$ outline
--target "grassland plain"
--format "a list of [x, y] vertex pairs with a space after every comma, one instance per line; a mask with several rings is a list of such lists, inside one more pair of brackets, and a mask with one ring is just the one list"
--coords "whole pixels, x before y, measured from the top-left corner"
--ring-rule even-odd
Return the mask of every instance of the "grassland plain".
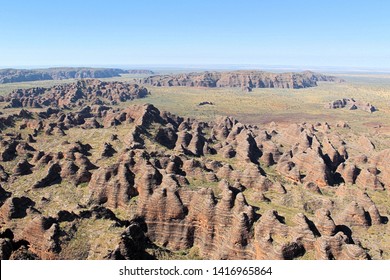
[[[384, 138], [390, 137], [390, 74], [379, 74], [350, 73], [336, 75], [344, 79], [346, 83], [334, 83], [322, 82], [316, 87], [301, 89], [255, 89], [251, 92], [245, 92], [238, 88], [200, 88], [178, 87], [148, 87], [152, 94], [146, 98], [130, 101], [137, 104], [151, 103], [161, 110], [165, 110], [184, 117], [188, 117], [208, 121], [213, 120], [218, 116], [234, 116], [242, 123], [263, 124], [274, 122], [283, 125], [299, 122], [325, 122], [334, 123], [340, 121], [344, 121], [351, 125], [355, 133], [368, 133], [372, 136], [380, 134]], [[369, 102], [380, 110], [373, 113], [357, 110], [338, 109], [334, 110], [324, 108], [324, 105], [331, 101], [346, 97], [351, 97], [363, 102]], [[49, 87], [56, 84], [73, 82], [75, 80], [59, 80], [55, 81], [42, 81], [4, 84], [0, 84], [0, 95], [4, 95], [17, 88], [44, 87]], [[106, 81], [112, 81], [133, 82], [146, 75], [138, 74], [126, 74], [119, 77], [100, 79]], [[211, 101], [214, 105], [199, 106], [198, 104], [204, 101]], [[123, 103], [118, 106], [125, 107], [128, 103]]]
[[[185, 117], [192, 117], [207, 120], [213, 120], [216, 116], [223, 115], [234, 116], [243, 123], [262, 124], [274, 121], [280, 123], [325, 121], [334, 122], [342, 120], [347, 122], [359, 131], [382, 132], [390, 132], [390, 75], [342, 75], [341, 77], [346, 79], [346, 83], [320, 83], [318, 87], [302, 89], [254, 89], [251, 93], [244, 92], [238, 88], [198, 88], [176, 87], [150, 87], [151, 95], [145, 99], [135, 100], [135, 104], [148, 102], [163, 110], [169, 111]], [[324, 105], [329, 102], [344, 97], [352, 97], [358, 100], [371, 103], [378, 107], [379, 111], [372, 113], [357, 110], [353, 111], [342, 109], [335, 110], [325, 109]], [[214, 105], [197, 106], [201, 101], [208, 101], [214, 103]]]
[[[334, 83], [322, 82], [316, 87], [301, 89], [255, 89], [251, 92], [245, 92], [238, 88], [199, 88], [177, 87], [148, 87], [152, 94], [146, 98], [130, 101], [137, 104], [151, 103], [161, 110], [165, 110], [184, 117], [188, 117], [208, 121], [213, 120], [218, 116], [234, 116], [242, 123], [261, 124], [267, 124], [273, 122], [283, 126], [291, 123], [304, 122], [314, 123], [321, 122], [335, 123], [339, 121], [345, 121], [353, 128], [354, 133], [365, 133], [375, 138], [377, 135], [386, 142], [390, 137], [390, 74], [346, 73], [348, 74], [335, 74], [347, 81], [343, 83]], [[331, 101], [346, 97], [352, 97], [360, 101], [371, 103], [380, 110], [371, 114], [361, 110], [338, 109], [334, 110], [324, 108], [324, 105]], [[0, 95], [4, 95], [17, 88], [48, 87], [56, 84], [73, 82], [75, 80], [50, 80], [48, 81], [24, 82], [20, 83], [0, 84]], [[100, 79], [107, 81], [133, 82], [146, 75], [138, 74], [126, 74], [119, 77]], [[204, 101], [211, 101], [214, 105], [199, 106], [198, 104]], [[14, 110], [0, 110], [4, 113], [14, 113]], [[379, 145], [387, 146], [384, 142], [380, 141]], [[127, 103], [121, 103], [120, 107], [127, 106]], [[0, 108], [6, 105], [1, 103]]]

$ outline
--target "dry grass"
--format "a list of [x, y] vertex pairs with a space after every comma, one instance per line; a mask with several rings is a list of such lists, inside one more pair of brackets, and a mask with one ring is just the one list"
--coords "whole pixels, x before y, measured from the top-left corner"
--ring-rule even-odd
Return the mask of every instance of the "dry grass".
[[76, 259], [101, 260], [107, 255], [109, 251], [114, 250], [117, 244], [119, 244], [120, 239], [123, 228], [113, 226], [113, 222], [109, 220], [87, 219], [80, 223], [73, 237], [68, 244], [65, 244], [63, 249], [60, 254], [60, 259]]
[[[237, 88], [218, 88], [154, 87], [150, 88], [152, 94], [145, 99], [135, 100], [134, 103], [151, 103], [160, 109], [172, 112], [185, 117], [193, 117], [205, 120], [214, 120], [216, 116], [223, 115], [234, 116], [244, 123], [251, 123], [255, 124], [268, 123], [272, 121], [288, 123], [310, 121], [308, 122], [326, 121], [333, 123], [341, 120], [349, 122], [357, 131], [369, 131], [373, 133], [390, 131], [390, 78], [378, 84], [371, 81], [369, 77], [363, 77], [359, 80], [353, 79], [349, 81], [347, 76], [347, 83], [320, 83], [318, 87], [302, 89], [254, 89], [252, 93], [247, 93]], [[344, 97], [353, 97], [359, 100], [371, 103], [378, 107], [379, 111], [371, 114], [360, 110], [351, 111], [344, 109], [331, 110], [323, 108], [325, 104], [333, 100]], [[201, 101], [210, 101], [216, 105], [197, 106]], [[374, 129], [378, 124], [382, 125], [382, 129]]]

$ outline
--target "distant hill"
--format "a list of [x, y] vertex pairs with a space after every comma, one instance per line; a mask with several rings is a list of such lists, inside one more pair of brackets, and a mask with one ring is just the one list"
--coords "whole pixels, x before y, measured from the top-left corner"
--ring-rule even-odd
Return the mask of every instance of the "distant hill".
[[154, 75], [143, 79], [139, 79], [139, 83], [155, 86], [176, 86], [199, 87], [240, 87], [249, 91], [253, 88], [304, 88], [317, 86], [317, 81], [323, 81], [342, 82], [343, 80], [333, 76], [329, 76], [308, 71], [297, 73], [274, 73], [259, 71], [233, 71], [229, 72], [206, 72], [171, 75]]
[[153, 71], [141, 69], [126, 70], [113, 68], [70, 68], [67, 67], [63, 68], [58, 68], [36, 69], [0, 69], [0, 83], [6, 83], [23, 82], [45, 80], [58, 80], [69, 79], [92, 78], [104, 78], [117, 77], [121, 74], [153, 74]]

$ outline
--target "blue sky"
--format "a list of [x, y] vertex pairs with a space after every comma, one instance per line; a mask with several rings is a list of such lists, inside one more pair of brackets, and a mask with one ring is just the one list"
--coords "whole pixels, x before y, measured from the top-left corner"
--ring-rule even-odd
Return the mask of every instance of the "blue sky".
[[202, 1], [151, 0], [125, 1], [114, 0], [106, 1], [17, 1], [0, 1], [0, 67], [11, 66], [128, 65], [161, 65], [230, 64], [319, 66], [390, 68], [390, 0], [351, 1], [314, 1], [280, 1], [246, 0]]

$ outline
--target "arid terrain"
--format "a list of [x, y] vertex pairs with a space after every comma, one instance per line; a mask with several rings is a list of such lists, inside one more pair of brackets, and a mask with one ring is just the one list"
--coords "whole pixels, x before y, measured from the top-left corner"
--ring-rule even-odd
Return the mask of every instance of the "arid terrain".
[[390, 179], [390, 75], [348, 74], [326, 75], [309, 72], [276, 74], [256, 71], [232, 71], [177, 74], [125, 73], [121, 76], [96, 79], [33, 81], [0, 85], [0, 259], [342, 259], [390, 259], [390, 199], [389, 195]]

